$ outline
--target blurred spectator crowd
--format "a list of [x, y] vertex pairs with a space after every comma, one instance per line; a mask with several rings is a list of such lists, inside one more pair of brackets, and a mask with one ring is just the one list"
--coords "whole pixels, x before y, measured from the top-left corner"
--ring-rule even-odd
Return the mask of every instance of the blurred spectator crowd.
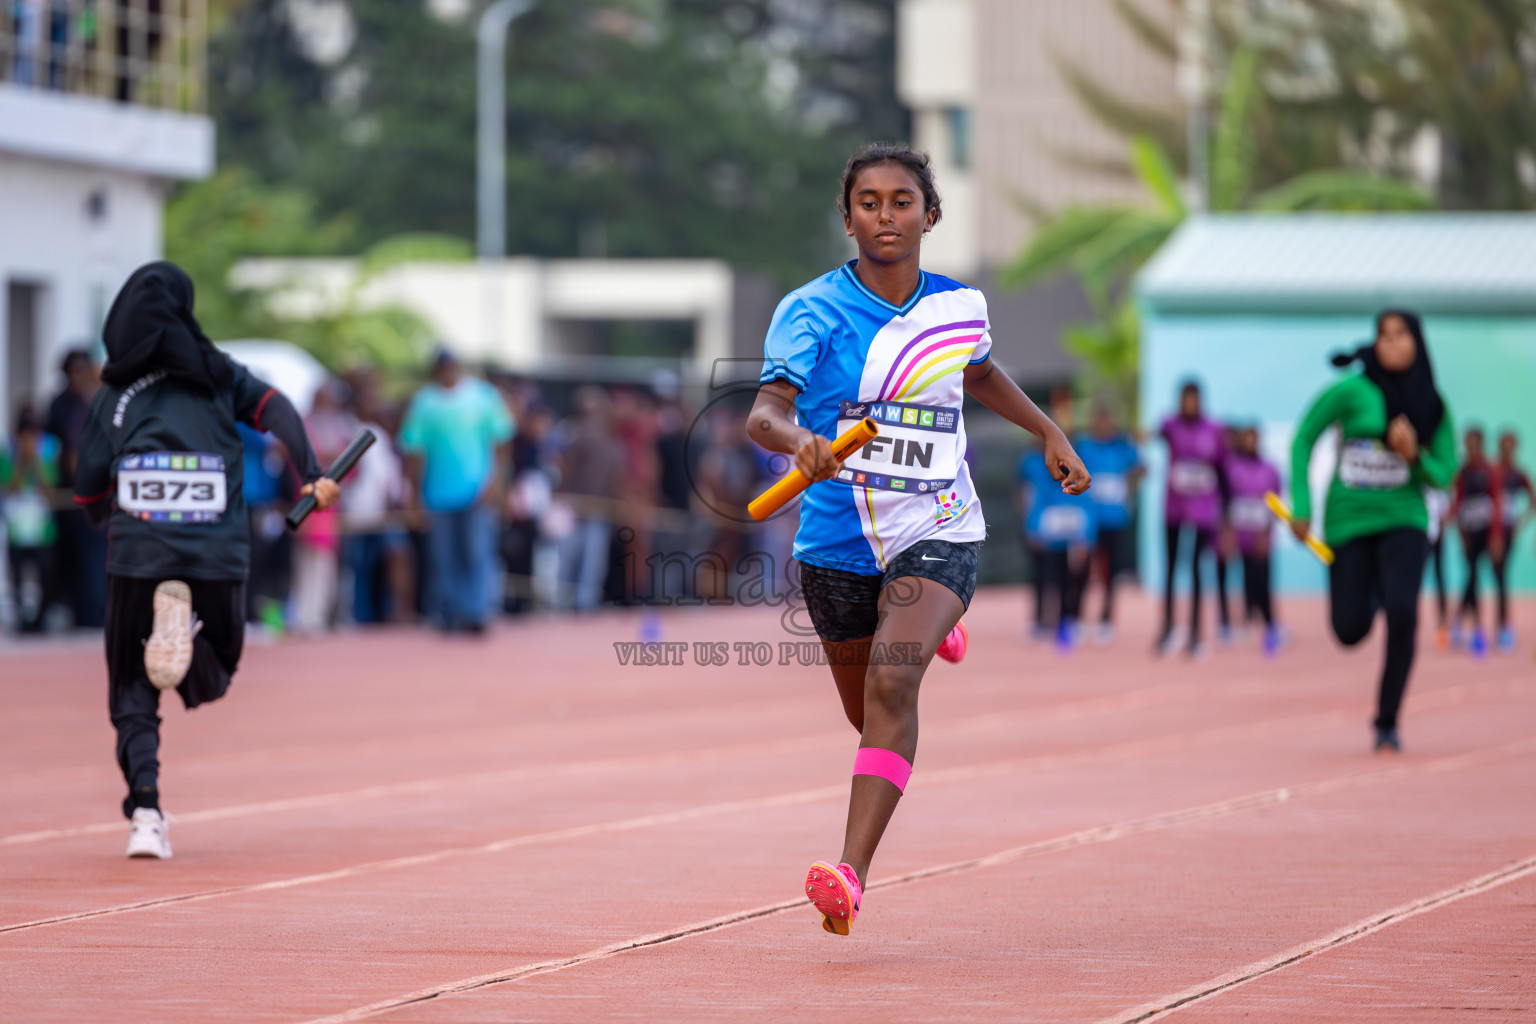
[[[783, 569], [789, 554], [794, 519], [749, 527], [744, 507], [777, 473], [739, 427], [747, 410], [715, 404], [700, 419], [674, 375], [663, 373], [641, 385], [546, 382], [471, 372], [444, 349], [435, 355], [427, 382], [412, 392], [392, 398], [380, 374], [366, 369], [331, 378], [315, 392], [305, 420], [322, 465], [328, 465], [365, 428], [378, 439], [344, 481], [340, 506], [312, 516], [296, 534], [283, 523], [301, 485], [276, 438], [245, 426], [244, 493], [251, 513], [252, 569], [247, 591], [249, 620], [267, 633], [319, 633], [339, 626], [422, 622], [451, 633], [480, 633], [499, 616], [541, 612], [588, 613], [604, 605], [720, 603], [733, 598], [745, 580]], [[23, 407], [0, 451], [0, 510], [6, 534], [4, 581], [0, 581], [0, 624], [9, 632], [58, 632], [102, 625], [105, 599], [106, 531], [91, 528], [70, 501], [76, 445], [99, 380], [99, 368], [84, 349], [69, 352], [61, 367], [63, 382], [49, 405]]]
[[[301, 485], [276, 438], [244, 426], [243, 486], [253, 531], [247, 619], [269, 634], [323, 632], [339, 626], [422, 622], [449, 633], [479, 633], [501, 615], [590, 612], [608, 605], [780, 603], [794, 585], [787, 576], [796, 515], [753, 523], [745, 506], [789, 465], [752, 444], [741, 428], [756, 387], [692, 402], [675, 373], [608, 385], [472, 373], [445, 350], [438, 350], [424, 384], [395, 394], [376, 371], [360, 370], [326, 379], [308, 403], [307, 426], [322, 464], [329, 465], [363, 429], [378, 439], [343, 482], [343, 502], [291, 533], [283, 522]], [[99, 366], [83, 347], [66, 353], [52, 399], [23, 406], [0, 446], [0, 521], [7, 541], [0, 551], [0, 629], [8, 633], [54, 633], [103, 625], [107, 532], [90, 526], [71, 498], [79, 439], [99, 383]], [[1081, 499], [1061, 494], [1033, 447], [1018, 466], [1021, 522], [1034, 594], [1030, 635], [1069, 648], [1077, 643], [1090, 576], [1105, 586], [1095, 637], [1105, 643], [1111, 634], [1114, 579], [1134, 572], [1139, 451], [1151, 439], [1128, 432], [1101, 406], [1075, 441], [1095, 476], [1095, 488]], [[1452, 615], [1445, 587], [1443, 535], [1455, 528], [1472, 558], [1486, 551], [1497, 589], [1497, 644], [1513, 648], [1505, 567], [1522, 525], [1536, 515], [1530, 479], [1518, 466], [1514, 431], [1500, 433], [1496, 455], [1484, 452], [1482, 429], [1467, 430], [1465, 465], [1448, 493], [1429, 493], [1438, 647], [1459, 647], [1465, 620], [1474, 650], [1481, 634], [1475, 571]], [[1228, 643], [1234, 625], [1259, 616], [1278, 646], [1270, 589], [1268, 513], [1240, 514], [1269, 490], [1282, 491], [1282, 471], [1262, 459], [1256, 427], [1213, 426], [1223, 442], [1210, 454], [1220, 513], [1206, 545], [1188, 555], [1199, 573], [1203, 552], [1213, 556], [1218, 642]], [[1243, 566], [1243, 615], [1228, 614], [1228, 562]], [[1165, 601], [1170, 621], [1179, 524], [1170, 517]], [[1200, 419], [1199, 389], [1189, 384], [1181, 398], [1181, 417]], [[1071, 430], [1071, 394], [1053, 395], [1053, 412]], [[1232, 483], [1251, 465], [1263, 470], [1247, 490]]]

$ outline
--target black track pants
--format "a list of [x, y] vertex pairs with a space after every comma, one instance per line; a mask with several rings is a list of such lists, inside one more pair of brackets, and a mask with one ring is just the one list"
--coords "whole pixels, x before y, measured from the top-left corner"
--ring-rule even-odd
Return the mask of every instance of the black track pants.
[[1462, 532], [1464, 554], [1467, 565], [1467, 580], [1459, 610], [1458, 620], [1470, 616], [1475, 626], [1481, 626], [1480, 601], [1480, 567], [1485, 556], [1493, 563], [1490, 550], [1491, 530], [1466, 530]]
[[1271, 562], [1270, 553], [1246, 553], [1242, 555], [1246, 619], [1257, 613], [1267, 628], [1274, 626]]
[[1444, 529], [1429, 546], [1431, 573], [1435, 588], [1435, 602], [1438, 624], [1443, 627], [1447, 624], [1448, 614], [1447, 592], [1444, 568]]
[[[1211, 541], [1211, 533], [1191, 526], [1190, 531], [1193, 535], [1193, 550], [1191, 556], [1191, 605], [1189, 635], [1189, 646], [1194, 647], [1201, 638], [1202, 578], [1201, 569], [1201, 560]], [[1162, 636], [1165, 640], [1172, 631], [1174, 618], [1174, 583], [1183, 526], [1168, 523], [1165, 527], [1166, 561], [1164, 613]]]
[[[153, 629], [153, 593], [159, 581], [108, 575], [105, 642], [109, 682], [109, 711], [117, 734], [116, 757], [130, 791], [122, 806], [127, 817], [139, 806], [158, 808], [159, 691], [149, 682], [144, 666], [144, 643]], [[194, 612], [204, 625], [195, 639], [191, 667], [177, 690], [188, 710], [223, 696], [239, 663], [244, 637], [245, 584], [240, 582], [189, 580]]]
[[1387, 637], [1375, 724], [1379, 728], [1395, 728], [1415, 654], [1418, 605], [1428, 547], [1426, 533], [1412, 529], [1402, 529], [1358, 538], [1337, 546], [1330, 572], [1331, 625], [1336, 636], [1346, 647], [1360, 643], [1369, 633], [1378, 608], [1385, 613]]

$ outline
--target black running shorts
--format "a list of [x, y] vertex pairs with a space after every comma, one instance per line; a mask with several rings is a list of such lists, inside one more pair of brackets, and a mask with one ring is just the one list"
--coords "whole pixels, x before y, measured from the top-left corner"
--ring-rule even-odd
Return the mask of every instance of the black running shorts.
[[976, 586], [979, 542], [955, 543], [938, 540], [924, 540], [913, 545], [891, 560], [882, 575], [865, 575], [799, 561], [801, 586], [808, 613], [819, 637], [827, 642], [843, 642], [867, 638], [875, 633], [878, 622], [878, 605], [881, 594], [886, 587], [905, 577], [918, 577], [934, 581], [950, 588], [968, 608]]

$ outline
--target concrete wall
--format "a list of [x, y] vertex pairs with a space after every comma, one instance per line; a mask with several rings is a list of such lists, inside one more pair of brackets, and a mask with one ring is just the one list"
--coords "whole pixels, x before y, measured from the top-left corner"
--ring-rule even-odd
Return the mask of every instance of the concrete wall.
[[0, 83], [0, 151], [16, 155], [101, 167], [161, 178], [199, 179], [213, 173], [215, 136], [212, 120], [203, 116], [118, 103], [96, 98]]
[[0, 420], [8, 434], [16, 411], [6, 397], [18, 391], [31, 391], [36, 402], [45, 402], [60, 385], [57, 363], [64, 350], [73, 345], [95, 343], [105, 313], [122, 282], [139, 265], [162, 255], [162, 187], [148, 176], [0, 153], [0, 326], [8, 323], [8, 282], [40, 285], [39, 342], [34, 361], [36, 372], [28, 388], [7, 379], [7, 361], [0, 358]]
[[273, 311], [285, 316], [304, 317], [354, 304], [358, 309], [398, 305], [422, 317], [444, 342], [467, 359], [491, 362], [515, 371], [551, 367], [567, 359], [549, 325], [561, 320], [689, 320], [696, 325], [691, 357], [697, 372], [707, 375], [714, 360], [732, 355], [735, 347], [737, 280], [728, 264], [707, 260], [542, 260], [517, 257], [496, 263], [413, 263], [394, 267], [364, 282], [356, 279], [356, 261], [341, 259], [246, 260], [236, 267], [234, 279], [238, 285], [272, 291]]
[[137, 266], [162, 256], [164, 180], [204, 178], [214, 167], [214, 126], [206, 117], [0, 83], [0, 331], [13, 321], [8, 307], [12, 283], [36, 287], [36, 336], [29, 360], [33, 368], [30, 381], [10, 380], [9, 338], [0, 335], [0, 425], [8, 433], [17, 410], [11, 396], [27, 397], [41, 405], [61, 385], [57, 365], [65, 348], [97, 342], [102, 321], [121, 283]]

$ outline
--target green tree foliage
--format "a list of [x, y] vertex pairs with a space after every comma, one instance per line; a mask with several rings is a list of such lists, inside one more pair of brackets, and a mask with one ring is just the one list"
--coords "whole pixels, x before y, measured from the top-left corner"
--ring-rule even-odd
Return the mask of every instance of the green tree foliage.
[[[1004, 283], [1022, 287], [1068, 270], [1081, 277], [1091, 297], [1104, 302], [1147, 261], [1188, 216], [1181, 180], [1171, 158], [1151, 138], [1139, 137], [1130, 141], [1130, 163], [1148, 198], [1142, 203], [1073, 205], [1040, 223], [1028, 246], [1004, 272]], [[1211, 147], [1212, 207], [1215, 212], [1329, 210], [1409, 210], [1430, 208], [1433, 200], [1413, 185], [1364, 172], [1339, 169], [1309, 173], [1260, 192], [1252, 191], [1257, 153], [1246, 127], [1246, 114], [1253, 102], [1258, 62], [1241, 53], [1233, 63]]]
[[[1536, 51], [1536, 0], [1210, 0], [1208, 58], [1217, 79], [1254, 88], [1244, 104], [1245, 144], [1252, 148], [1252, 188], [1261, 191], [1319, 172], [1349, 168], [1414, 181], [1434, 170], [1437, 206], [1456, 209], [1527, 209], [1536, 206]], [[1057, 58], [1058, 68], [1086, 111], [1124, 138], [1143, 136], [1155, 140], [1182, 174], [1187, 168], [1186, 112], [1180, 102], [1153, 103], [1117, 93], [1099, 82], [1093, 66]], [[1111, 0], [1125, 26], [1151, 54], [1172, 64], [1179, 59], [1178, 27], [1185, 13], [1183, 0]], [[1064, 152], [1070, 164], [1127, 179], [1133, 173], [1128, 161]], [[1239, 59], [1254, 63], [1258, 74], [1232, 73]], [[1229, 112], [1228, 96], [1213, 98]], [[1426, 148], [1438, 168], [1425, 166]]]
[[244, 171], [234, 167], [183, 190], [166, 208], [166, 257], [186, 269], [197, 286], [196, 311], [203, 328], [213, 339], [280, 338], [301, 345], [335, 371], [366, 363], [389, 372], [410, 373], [420, 368], [433, 339], [429, 326], [400, 307], [364, 305], [360, 293], [381, 274], [405, 261], [469, 259], [469, 245], [460, 239], [434, 235], [396, 235], [362, 251], [358, 277], [334, 306], [313, 317], [283, 316], [263, 291], [238, 286], [231, 271], [244, 258], [320, 256], [352, 248], [357, 231], [349, 215], [319, 221], [314, 200], [298, 190], [265, 188]]
[[[1021, 287], [1070, 271], [1080, 280], [1096, 312], [1096, 321], [1067, 330], [1065, 346], [1085, 362], [1094, 387], [1107, 389], [1128, 402], [1134, 391], [1139, 333], [1133, 304], [1125, 293], [1132, 277], [1189, 217], [1180, 177], [1172, 159], [1155, 140], [1141, 135], [1130, 140], [1130, 164], [1148, 199], [1142, 203], [1073, 205], [1041, 221], [1027, 248], [1000, 275], [1004, 284]], [[1433, 200], [1413, 185], [1366, 172], [1341, 169], [1310, 172], [1261, 191], [1254, 191], [1260, 152], [1248, 127], [1260, 94], [1261, 59], [1255, 50], [1243, 49], [1231, 61], [1211, 144], [1211, 201], [1214, 212], [1330, 210], [1415, 210], [1431, 208]]]
[[1284, 87], [1276, 97], [1276, 115], [1292, 123], [1311, 122], [1317, 132], [1326, 127], [1354, 159], [1389, 175], [1414, 173], [1415, 140], [1425, 139], [1438, 158], [1437, 199], [1446, 208], [1492, 210], [1536, 208], [1536, 2], [1529, 0], [1386, 0], [1368, 5], [1357, 0], [1312, 0], [1302, 5], [1264, 5], [1248, 0], [1238, 5], [1257, 21], [1266, 63]]
[[238, 261], [246, 257], [323, 255], [349, 248], [356, 233], [353, 223], [345, 215], [323, 222], [318, 219], [313, 198], [298, 190], [265, 188], [241, 168], [226, 168], [208, 180], [185, 187], [165, 208], [165, 256], [185, 269], [196, 284], [196, 313], [207, 334], [216, 339], [274, 335], [276, 324], [257, 293], [230, 286], [230, 272]]
[[411, 311], [394, 304], [366, 301], [365, 292], [390, 270], [407, 263], [468, 261], [473, 257], [472, 247], [461, 238], [427, 233], [408, 233], [388, 237], [359, 253], [356, 273], [337, 302], [316, 315], [287, 322], [281, 336], [309, 350], [332, 369], [340, 370], [364, 366], [382, 370], [389, 381], [414, 377], [424, 366], [437, 339], [430, 325]]
[[[1370, 105], [1344, 102], [1319, 104], [1328, 73], [1318, 62], [1328, 48], [1309, 35], [1317, 29], [1313, 0], [1279, 3], [1268, 0], [1209, 0], [1211, 16], [1206, 42], [1209, 70], [1216, 79], [1247, 90], [1237, 104], [1224, 94], [1214, 98], [1226, 115], [1239, 115], [1245, 128], [1241, 143], [1251, 151], [1245, 165], [1253, 189], [1264, 189], [1310, 172], [1359, 163], [1357, 150], [1351, 146], [1354, 124], [1371, 113]], [[1079, 102], [1103, 125], [1125, 138], [1145, 137], [1155, 141], [1181, 175], [1189, 172], [1187, 108], [1179, 98], [1152, 104], [1141, 98], [1121, 95], [1097, 81], [1093, 65], [1081, 65], [1058, 57], [1055, 64]], [[1111, 0], [1122, 23], [1150, 54], [1172, 66], [1181, 59], [1179, 33], [1186, 12], [1184, 0]], [[1065, 153], [1063, 158], [1077, 166], [1124, 179], [1135, 176], [1129, 160]], [[1337, 0], [1342, 7], [1360, 7], [1358, 0]], [[1358, 27], [1352, 24], [1335, 28], [1346, 35]], [[1229, 191], [1245, 191], [1231, 182], [1221, 183]]]
[[[834, 252], [830, 213], [837, 171], [851, 146], [868, 135], [902, 136], [906, 125], [892, 90], [894, 0], [812, 0], [791, 6], [766, 0], [545, 0], [514, 24], [508, 56], [508, 251], [532, 255], [717, 256], [795, 283], [822, 267]], [[247, 168], [259, 179], [312, 195], [323, 218], [347, 217], [355, 226], [354, 245], [365, 246], [407, 231], [469, 237], [474, 235], [475, 27], [478, 3], [458, 17], [440, 16], [426, 0], [328, 0], [346, 11], [346, 32], [308, 31], [294, 10], [316, 5], [288, 0], [247, 0], [229, 13], [214, 43], [212, 96], [223, 162]]]

